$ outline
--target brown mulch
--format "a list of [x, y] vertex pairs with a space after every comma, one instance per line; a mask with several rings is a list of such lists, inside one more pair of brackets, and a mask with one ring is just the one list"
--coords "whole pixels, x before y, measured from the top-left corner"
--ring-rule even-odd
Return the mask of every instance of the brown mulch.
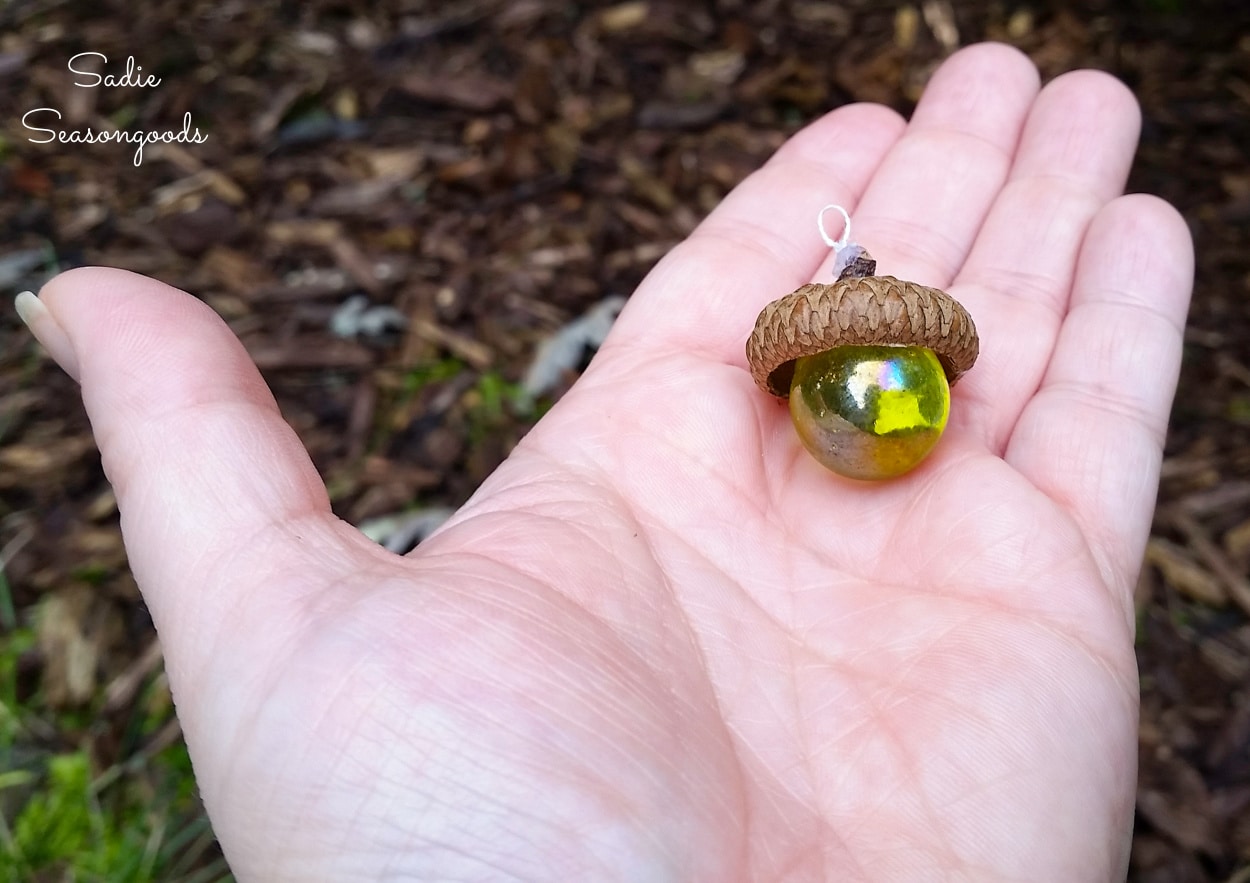
[[[1250, 880], [1250, 251], [1250, 7], [1237, 0], [1120, 0], [1089, 4], [930, 0], [888, 6], [874, 2], [630, 2], [599, 6], [532, 0], [451, 3], [387, 0], [353, 13], [351, 4], [167, 2], [127, 20], [110, 5], [33, 0], [0, 5], [0, 290], [36, 287], [51, 271], [85, 263], [127, 267], [196, 293], [226, 318], [255, 358], [328, 483], [337, 512], [351, 521], [463, 501], [535, 418], [500, 390], [521, 379], [539, 342], [607, 296], [629, 294], [657, 259], [800, 125], [849, 100], [876, 100], [909, 111], [934, 66], [955, 46], [995, 38], [1024, 48], [1048, 78], [1078, 67], [1104, 68], [1125, 80], [1141, 98], [1146, 122], [1130, 189], [1161, 194], [1185, 213], [1199, 249], [1197, 286], [1155, 521], [1140, 588], [1141, 772], [1131, 880], [1155, 883]], [[40, 354], [11, 311], [0, 311], [0, 556], [12, 601], [0, 604], [0, 639], [37, 621], [38, 645], [22, 655], [19, 688], [46, 709], [89, 709], [79, 733], [36, 726], [30, 739], [47, 752], [88, 739], [102, 769], [178, 737], [169, 727], [138, 744], [123, 731], [160, 666], [148, 619], [126, 567], [115, 510], [73, 383]], [[66, 127], [178, 129], [186, 112], [209, 137], [205, 144], [147, 146], [141, 166], [131, 165], [132, 145], [33, 145], [20, 125], [23, 113], [38, 106], [61, 109]], [[407, 329], [343, 340], [329, 330], [339, 305], [357, 293], [409, 316]], [[130, 54], [161, 86], [75, 89], [66, 60], [86, 50], [108, 55], [107, 73], [121, 75]]]

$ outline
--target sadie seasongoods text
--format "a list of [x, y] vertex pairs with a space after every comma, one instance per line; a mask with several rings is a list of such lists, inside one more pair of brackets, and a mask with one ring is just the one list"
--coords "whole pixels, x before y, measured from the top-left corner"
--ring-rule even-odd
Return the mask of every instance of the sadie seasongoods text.
[[[48, 127], [63, 116], [56, 108], [40, 107], [26, 112], [22, 118], [22, 126], [42, 136], [28, 138], [32, 143], [45, 144], [56, 142], [67, 144], [85, 144], [123, 142], [136, 144], [132, 165], [137, 167], [142, 164], [144, 146], [154, 143], [203, 143], [208, 139], [193, 125], [190, 112], [184, 114], [181, 130], [119, 131], [88, 129], [70, 130]], [[70, 58], [66, 66], [75, 77], [72, 85], [83, 88], [110, 87], [114, 88], [127, 87], [153, 88], [160, 85], [162, 79], [150, 74], [142, 74], [143, 67], [137, 65], [133, 56], [127, 56], [124, 74], [104, 74], [84, 69], [84, 60], [92, 56], [97, 57], [107, 66], [108, 59], [103, 53], [85, 51]]]

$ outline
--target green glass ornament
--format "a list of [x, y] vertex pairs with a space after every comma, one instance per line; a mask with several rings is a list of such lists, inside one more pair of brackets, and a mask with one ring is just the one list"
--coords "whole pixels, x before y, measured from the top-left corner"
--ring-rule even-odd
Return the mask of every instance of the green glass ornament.
[[946, 374], [932, 349], [914, 346], [846, 345], [796, 360], [789, 400], [791, 416], [803, 446], [825, 467], [850, 479], [873, 480], [895, 478], [913, 469], [934, 449], [946, 425], [950, 408], [950, 389]]
[[[747, 341], [746, 358], [754, 382], [766, 393], [789, 400], [789, 409], [801, 443], [821, 464], [839, 475], [858, 480], [890, 479], [909, 473], [931, 453], [945, 429], [951, 406], [950, 388], [973, 366], [979, 351], [979, 340], [972, 318], [960, 304], [942, 290], [876, 273], [876, 260], [850, 238], [850, 217], [839, 205], [823, 207], [816, 220], [822, 239], [834, 252], [833, 283], [810, 283], [763, 307]], [[844, 233], [838, 241], [829, 237], [822, 222], [825, 212], [836, 209], [844, 218]]]

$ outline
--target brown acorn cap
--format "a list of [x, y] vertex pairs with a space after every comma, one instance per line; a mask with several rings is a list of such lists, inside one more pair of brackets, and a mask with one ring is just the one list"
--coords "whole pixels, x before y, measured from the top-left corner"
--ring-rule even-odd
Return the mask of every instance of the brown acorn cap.
[[974, 323], [965, 309], [945, 292], [891, 276], [847, 276], [831, 284], [811, 283], [767, 305], [759, 315], [745, 350], [754, 381], [762, 390], [780, 397], [788, 397], [796, 359], [822, 352], [840, 345], [905, 345], [926, 347], [934, 351], [952, 386], [975, 362], [980, 348]]

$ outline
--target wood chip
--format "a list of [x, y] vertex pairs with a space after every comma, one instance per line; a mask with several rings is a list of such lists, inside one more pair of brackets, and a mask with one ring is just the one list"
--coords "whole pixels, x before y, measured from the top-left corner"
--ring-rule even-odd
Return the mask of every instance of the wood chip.
[[[1176, 505], [1194, 517], [1202, 518], [1225, 511], [1238, 509], [1250, 503], [1250, 481], [1226, 481], [1208, 489], [1192, 492], [1181, 499]], [[1198, 471], [1207, 472], [1212, 469], [1211, 462], [1205, 459], [1170, 458], [1164, 462], [1171, 465], [1170, 474], [1175, 475], [1190, 467]]]
[[400, 89], [415, 98], [432, 104], [456, 107], [477, 112], [492, 111], [506, 106], [512, 99], [515, 87], [512, 82], [482, 74], [466, 74], [456, 77], [441, 75], [430, 75], [414, 72], [405, 76], [399, 84]]
[[335, 369], [359, 369], [372, 366], [377, 358], [369, 349], [361, 345], [343, 341], [329, 341], [318, 338], [314, 344], [299, 340], [283, 344], [261, 343], [249, 348], [249, 354], [261, 371]]
[[894, 21], [894, 42], [897, 47], [904, 50], [910, 50], [916, 45], [920, 22], [920, 14], [913, 5], [903, 5], [896, 10]]
[[1137, 811], [1156, 828], [1187, 849], [1213, 855], [1216, 850], [1216, 837], [1205, 806], [1179, 802], [1171, 795], [1154, 790], [1146, 790], [1138, 794]]
[[19, 442], [0, 448], [0, 488], [10, 487], [35, 481], [50, 481], [60, 476], [63, 471], [83, 458], [95, 445], [89, 434], [55, 439], [48, 439], [33, 443]]
[[462, 359], [470, 365], [480, 370], [484, 370], [490, 367], [494, 361], [494, 354], [492, 348], [475, 339], [443, 327], [427, 319], [417, 318], [410, 323], [410, 331], [414, 336], [443, 348]]
[[618, 33], [639, 27], [646, 21], [650, 11], [650, 4], [646, 2], [625, 2], [606, 8], [599, 13], [598, 24], [601, 30], [606, 33]]
[[1163, 538], [1151, 537], [1147, 544], [1146, 557], [1147, 563], [1157, 568], [1166, 583], [1186, 597], [1211, 606], [1220, 606], [1227, 603], [1228, 596], [1222, 583], [1212, 574], [1196, 562], [1183, 547]]
[[160, 669], [163, 662], [163, 656], [159, 640], [153, 637], [143, 652], [132, 660], [125, 670], [111, 680], [105, 688], [102, 711], [105, 715], [118, 711], [130, 705], [142, 686], [153, 673]]
[[930, 28], [938, 42], [948, 54], [958, 48], [960, 39], [953, 8], [949, 0], [925, 0], [922, 7], [924, 20]]
[[1229, 598], [1250, 615], [1250, 580], [1231, 563], [1200, 522], [1189, 513], [1181, 510], [1176, 510], [1170, 513], [1170, 520], [1186, 537], [1196, 556], [1223, 585]]
[[1250, 571], [1250, 518], [1230, 529], [1224, 534], [1223, 541], [1224, 548], [1238, 570], [1242, 572]]

